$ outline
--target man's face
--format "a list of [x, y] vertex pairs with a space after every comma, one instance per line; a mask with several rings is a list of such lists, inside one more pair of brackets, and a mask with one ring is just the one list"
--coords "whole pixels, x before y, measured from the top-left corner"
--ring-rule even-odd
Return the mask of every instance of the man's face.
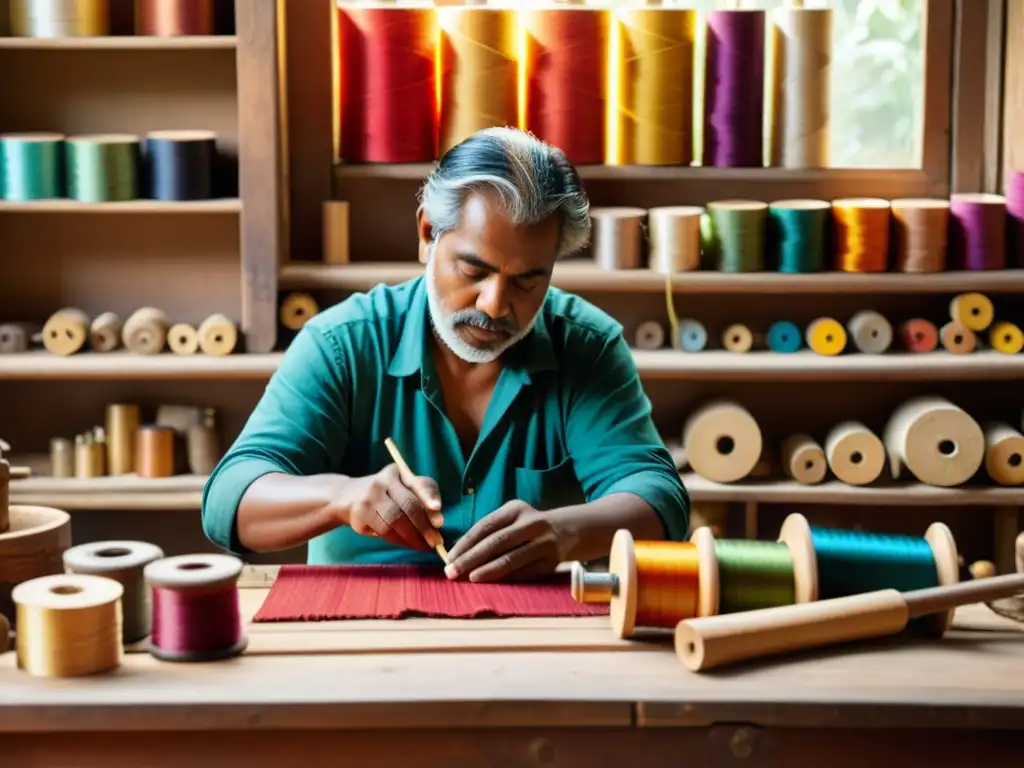
[[[460, 357], [468, 362], [483, 363], [495, 360], [507, 349], [529, 333], [545, 298], [558, 249], [560, 233], [557, 216], [531, 227], [516, 227], [508, 220], [498, 198], [489, 194], [473, 193], [465, 200], [459, 225], [430, 246], [432, 251], [427, 266], [428, 293], [432, 320], [441, 339]], [[429, 224], [421, 216], [420, 231], [424, 244], [429, 243]]]

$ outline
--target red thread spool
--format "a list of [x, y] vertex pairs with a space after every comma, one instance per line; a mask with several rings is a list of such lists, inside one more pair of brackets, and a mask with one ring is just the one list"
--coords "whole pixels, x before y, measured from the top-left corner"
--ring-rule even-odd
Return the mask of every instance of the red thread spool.
[[340, 150], [343, 161], [381, 163], [429, 162], [436, 158], [437, 130], [437, 108], [435, 86], [436, 19], [432, 8], [350, 8], [339, 9]]
[[136, 0], [136, 34], [146, 36], [181, 36], [210, 35], [214, 34], [214, 0]]
[[153, 656], [164, 661], [185, 662], [199, 662], [223, 659], [241, 654], [248, 644], [242, 626], [237, 581], [242, 569], [242, 562], [233, 556], [200, 554], [171, 557], [151, 563], [145, 568], [144, 577], [152, 592], [152, 626], [149, 651]]
[[562, 149], [573, 164], [603, 164], [605, 160], [605, 111], [609, 62], [607, 51], [611, 16], [608, 10], [585, 8], [546, 9], [528, 12], [526, 19], [526, 65], [527, 71], [526, 128], [539, 138]]
[[936, 350], [938, 343], [938, 330], [934, 323], [922, 318], [914, 318], [903, 323], [900, 329], [900, 337], [905, 348], [912, 353], [929, 353]]

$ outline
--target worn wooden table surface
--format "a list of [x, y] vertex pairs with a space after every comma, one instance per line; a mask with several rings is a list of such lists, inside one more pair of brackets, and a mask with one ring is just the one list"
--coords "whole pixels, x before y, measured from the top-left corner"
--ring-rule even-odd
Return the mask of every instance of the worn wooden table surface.
[[[250, 649], [244, 657], [224, 662], [191, 665], [162, 663], [135, 649], [116, 673], [74, 680], [35, 679], [17, 670], [13, 652], [0, 656], [0, 765], [116, 768], [120, 766], [283, 766], [487, 766], [664, 765], [823, 766], [947, 764], [1021, 765], [1024, 753], [1024, 628], [979, 606], [959, 610], [955, 629], [943, 641], [929, 644], [893, 641], [858, 645], [698, 675], [682, 668], [667, 642], [623, 643], [612, 638], [606, 619], [426, 620], [249, 625]], [[251, 617], [267, 593], [265, 570], [248, 571], [242, 593], [243, 609]]]

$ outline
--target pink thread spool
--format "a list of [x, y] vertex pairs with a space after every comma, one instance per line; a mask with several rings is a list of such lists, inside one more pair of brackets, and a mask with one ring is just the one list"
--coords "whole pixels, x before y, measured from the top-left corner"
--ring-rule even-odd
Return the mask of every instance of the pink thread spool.
[[149, 651], [153, 656], [164, 661], [185, 662], [199, 662], [223, 659], [240, 655], [248, 644], [242, 625], [237, 584], [242, 568], [242, 562], [233, 556], [216, 554], [198, 554], [172, 557], [154, 562], [145, 567], [144, 577], [152, 590], [152, 626]]

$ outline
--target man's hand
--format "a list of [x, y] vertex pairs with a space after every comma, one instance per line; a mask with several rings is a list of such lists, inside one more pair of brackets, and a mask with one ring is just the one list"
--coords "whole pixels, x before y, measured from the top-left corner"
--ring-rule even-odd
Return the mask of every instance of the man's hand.
[[556, 523], [557, 517], [536, 510], [522, 501], [511, 501], [482, 519], [467, 532], [449, 552], [450, 559], [444, 573], [453, 579], [466, 575], [473, 582], [505, 580], [524, 580], [552, 573], [560, 563], [570, 534]]
[[391, 544], [423, 551], [429, 551], [442, 539], [437, 529], [443, 524], [440, 493], [436, 483], [428, 477], [412, 477], [408, 486], [402, 482], [398, 465], [390, 464], [376, 474], [360, 478], [346, 489], [345, 498], [340, 501], [345, 523], [359, 534], [383, 539]]

